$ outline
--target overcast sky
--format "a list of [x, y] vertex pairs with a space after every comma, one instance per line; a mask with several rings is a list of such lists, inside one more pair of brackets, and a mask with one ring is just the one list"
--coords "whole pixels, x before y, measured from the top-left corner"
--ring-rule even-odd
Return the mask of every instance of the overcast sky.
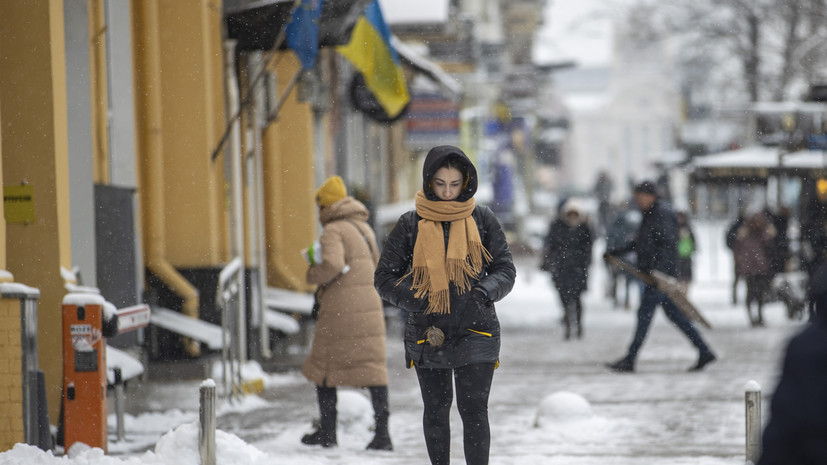
[[610, 16], [607, 12], [607, 0], [550, 0], [544, 12], [544, 24], [540, 30], [536, 39], [534, 55], [535, 62], [542, 64], [561, 61], [572, 60], [583, 66], [604, 65], [609, 63], [611, 50], [611, 29]]
[[[609, 16], [610, 5], [617, 0], [549, 0], [544, 12], [544, 23], [538, 34], [534, 53], [535, 61], [542, 64], [559, 61], [574, 60], [583, 66], [607, 64], [610, 60], [610, 48], [611, 28]], [[448, 0], [419, 0], [415, 2], [408, 0], [380, 0], [385, 19], [390, 24], [405, 22], [442, 22], [448, 19]]]

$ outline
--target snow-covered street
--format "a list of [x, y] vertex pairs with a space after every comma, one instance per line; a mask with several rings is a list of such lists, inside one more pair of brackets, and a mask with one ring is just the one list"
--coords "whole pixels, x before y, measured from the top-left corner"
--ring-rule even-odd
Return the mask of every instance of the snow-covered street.
[[[518, 281], [512, 293], [497, 306], [503, 330], [502, 360], [494, 378], [490, 406], [492, 430], [491, 465], [541, 464], [598, 465], [668, 464], [731, 465], [745, 463], [745, 384], [752, 379], [763, 388], [765, 420], [786, 340], [801, 328], [803, 321], [789, 321], [781, 303], [770, 303], [766, 310], [767, 327], [750, 329], [742, 301], [737, 307], [731, 304], [731, 257], [722, 244], [721, 224], [695, 224], [700, 250], [690, 297], [714, 328], [701, 330], [720, 359], [698, 374], [685, 372], [697, 357], [694, 347], [658, 312], [633, 374], [612, 373], [602, 365], [623, 355], [634, 331], [636, 297], [630, 310], [615, 308], [604, 296], [606, 277], [602, 261], [594, 261], [589, 292], [585, 299], [583, 340], [563, 341], [559, 304], [546, 274], [537, 270], [535, 257], [517, 257]], [[309, 431], [317, 410], [314, 387], [297, 372], [265, 374], [265, 392], [234, 406], [222, 406], [219, 412], [218, 464], [253, 464], [329, 465], [349, 463], [410, 465], [428, 463], [421, 427], [421, 401], [414, 371], [405, 369], [398, 325], [391, 325], [388, 336], [391, 414], [390, 427], [394, 452], [368, 452], [363, 449], [370, 440], [372, 417], [367, 391], [340, 389], [339, 447], [328, 449], [303, 446], [298, 439]], [[22, 447], [0, 454], [0, 464], [36, 463], [133, 464], [197, 464], [198, 380], [176, 383], [146, 383], [145, 410], [127, 417], [125, 442], [110, 441], [110, 456], [81, 451], [75, 459], [57, 458]], [[545, 398], [559, 392], [572, 393], [563, 399], [585, 399], [589, 405], [565, 405], [556, 414], [538, 419], [538, 408]], [[461, 422], [454, 408], [452, 463], [463, 463]], [[166, 435], [156, 451], [153, 445], [162, 435], [182, 424], [189, 424]], [[602, 243], [597, 243], [594, 256], [602, 254]], [[138, 386], [130, 386], [127, 395], [133, 395]], [[110, 417], [110, 431], [114, 431], [114, 420]]]

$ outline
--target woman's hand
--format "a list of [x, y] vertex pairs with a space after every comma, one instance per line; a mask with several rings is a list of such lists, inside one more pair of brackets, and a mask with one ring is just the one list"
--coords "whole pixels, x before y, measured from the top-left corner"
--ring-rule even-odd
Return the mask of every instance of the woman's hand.
[[492, 332], [495, 328], [495, 322], [494, 307], [490, 302], [484, 290], [476, 287], [470, 291], [466, 309], [465, 310], [466, 314], [464, 318], [466, 329], [485, 332]]

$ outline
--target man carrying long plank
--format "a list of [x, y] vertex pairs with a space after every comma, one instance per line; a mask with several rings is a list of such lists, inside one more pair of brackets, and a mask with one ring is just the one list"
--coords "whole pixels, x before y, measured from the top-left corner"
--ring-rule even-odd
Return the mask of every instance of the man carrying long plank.
[[[641, 212], [643, 218], [635, 238], [631, 242], [612, 250], [608, 250], [604, 256], [606, 260], [634, 251], [637, 256], [637, 267], [644, 284], [637, 316], [637, 328], [627, 354], [622, 358], [605, 366], [616, 372], [633, 372], [638, 353], [646, 337], [658, 304], [662, 306], [666, 315], [699, 351], [698, 361], [688, 371], [699, 371], [717, 358], [690, 319], [674, 301], [682, 297], [671, 292], [667, 293], [669, 278], [676, 275], [678, 234], [676, 215], [669, 205], [658, 198], [656, 186], [652, 181], [644, 181], [634, 187], [634, 200]], [[684, 298], [682, 303], [686, 310], [695, 309]], [[695, 316], [698, 321], [705, 322], [696, 309]]]

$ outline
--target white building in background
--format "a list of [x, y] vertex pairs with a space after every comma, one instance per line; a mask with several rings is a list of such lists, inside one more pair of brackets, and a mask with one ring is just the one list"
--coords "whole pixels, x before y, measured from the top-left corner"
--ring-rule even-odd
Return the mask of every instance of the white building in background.
[[568, 137], [564, 145], [556, 181], [558, 189], [570, 191], [590, 191], [601, 171], [608, 172], [614, 184], [613, 200], [621, 200], [629, 194], [629, 184], [645, 178], [654, 178], [660, 175], [657, 165], [674, 161], [678, 130], [681, 120], [681, 105], [672, 58], [666, 43], [635, 43], [614, 24], [615, 32], [612, 36], [612, 55], [609, 62], [604, 65], [596, 63], [555, 72], [554, 87], [566, 106], [570, 124]]

